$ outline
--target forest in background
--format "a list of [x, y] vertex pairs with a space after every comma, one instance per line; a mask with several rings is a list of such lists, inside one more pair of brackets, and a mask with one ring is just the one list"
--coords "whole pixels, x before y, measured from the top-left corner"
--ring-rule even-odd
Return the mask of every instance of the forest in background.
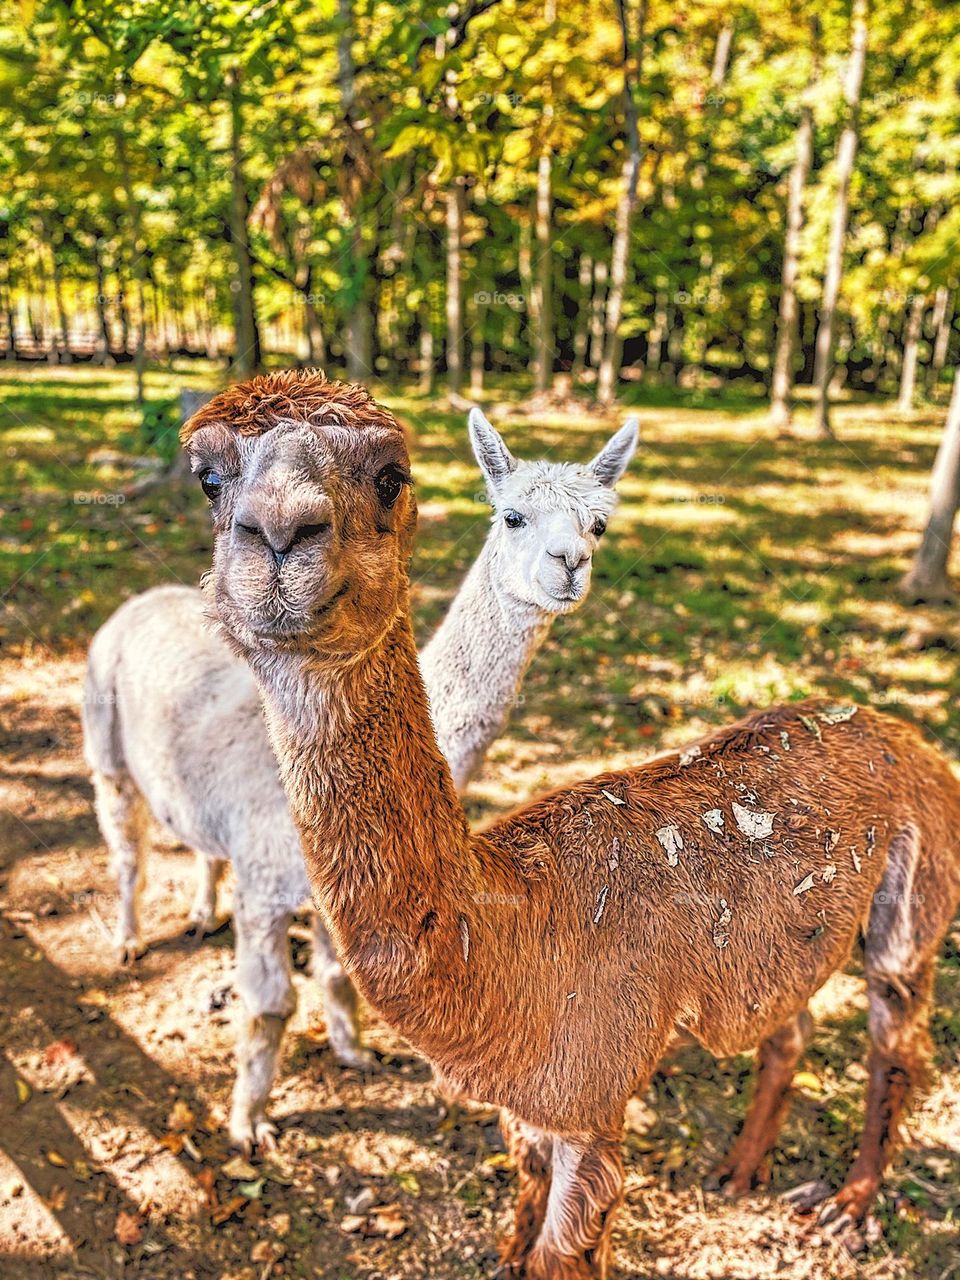
[[619, 0], [455, 0], [451, 4], [337, 0], [29, 0], [7, 9], [0, 33], [3, 149], [0, 159], [0, 346], [11, 359], [145, 362], [195, 354], [226, 360], [242, 376], [271, 356], [316, 362], [356, 378], [382, 377], [479, 397], [490, 374], [528, 374], [533, 393], [612, 401], [623, 379], [707, 389], [737, 378], [771, 400], [777, 426], [788, 427], [795, 387], [812, 386], [816, 429], [829, 433], [828, 398], [845, 390], [898, 397], [901, 409], [939, 391], [958, 359], [956, 252], [960, 215], [960, 49], [954, 3], [892, 0]]

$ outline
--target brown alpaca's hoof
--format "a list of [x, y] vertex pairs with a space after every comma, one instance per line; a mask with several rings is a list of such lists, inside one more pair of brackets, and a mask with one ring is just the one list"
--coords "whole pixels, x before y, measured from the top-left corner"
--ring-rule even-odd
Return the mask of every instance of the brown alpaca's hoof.
[[878, 1234], [879, 1227], [870, 1220], [869, 1214], [876, 1197], [877, 1187], [873, 1179], [861, 1179], [845, 1185], [839, 1191], [824, 1202], [817, 1217], [816, 1225], [832, 1238], [841, 1240], [848, 1251], [853, 1254], [863, 1252], [872, 1238]]
[[730, 1162], [723, 1162], [704, 1180], [704, 1189], [709, 1192], [719, 1193], [729, 1199], [735, 1199], [745, 1196], [768, 1183], [769, 1177], [768, 1171], [763, 1167], [746, 1167]]

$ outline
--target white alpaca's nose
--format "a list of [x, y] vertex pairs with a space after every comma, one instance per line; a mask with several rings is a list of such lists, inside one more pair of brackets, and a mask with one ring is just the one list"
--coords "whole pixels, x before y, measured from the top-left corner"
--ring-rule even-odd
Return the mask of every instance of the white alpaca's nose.
[[547, 549], [547, 554], [553, 559], [563, 562], [567, 570], [572, 574], [589, 560], [589, 549], [585, 543], [581, 542], [573, 546], [568, 547], [562, 550], [555, 550]]

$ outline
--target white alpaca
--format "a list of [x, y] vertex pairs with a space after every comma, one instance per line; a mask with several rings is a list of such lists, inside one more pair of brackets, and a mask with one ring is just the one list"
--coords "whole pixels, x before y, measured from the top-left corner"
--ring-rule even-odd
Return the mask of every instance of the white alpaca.
[[[199, 880], [191, 926], [201, 935], [214, 920], [218, 877], [228, 859], [235, 869], [236, 985], [245, 1013], [236, 1044], [238, 1065], [229, 1125], [231, 1140], [246, 1148], [272, 1145], [274, 1131], [265, 1114], [285, 1024], [295, 1005], [287, 935], [293, 913], [310, 898], [300, 844], [269, 744], [253, 675], [209, 625], [199, 590], [173, 586], [156, 588], [126, 602], [96, 634], [90, 648], [83, 707], [85, 750], [93, 776], [97, 814], [121, 893], [116, 940], [123, 961], [143, 953], [136, 913], [148, 812], [198, 853]], [[439, 740], [461, 790], [506, 720], [527, 666], [556, 615], [574, 610], [588, 592], [592, 555], [616, 501], [613, 490], [636, 447], [637, 423], [628, 422], [589, 465], [517, 461], [479, 411], [471, 413], [470, 434], [495, 510], [491, 532], [443, 622], [421, 656]], [[313, 915], [313, 973], [321, 982], [332, 1050], [341, 1063], [363, 1067], [371, 1058], [359, 1045], [355, 994], [318, 917]]]

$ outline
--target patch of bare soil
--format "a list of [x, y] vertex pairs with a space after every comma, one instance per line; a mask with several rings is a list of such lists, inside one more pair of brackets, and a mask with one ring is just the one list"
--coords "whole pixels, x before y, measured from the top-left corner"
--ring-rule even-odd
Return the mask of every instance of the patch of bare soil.
[[[427, 1069], [372, 1016], [366, 1020], [379, 1068], [367, 1078], [337, 1069], [329, 1055], [318, 994], [304, 973], [305, 947], [294, 942], [299, 1000], [271, 1109], [282, 1130], [277, 1154], [247, 1162], [227, 1150], [222, 1130], [232, 1081], [232, 938], [228, 924], [198, 947], [183, 937], [193, 879], [192, 855], [157, 835], [149, 861], [143, 909], [148, 954], [131, 969], [116, 968], [110, 942], [116, 900], [82, 759], [78, 711], [82, 662], [37, 660], [0, 670], [2, 749], [0, 783], [0, 1276], [250, 1280], [284, 1277], [470, 1280], [495, 1274], [495, 1240], [510, 1221], [513, 1176], [492, 1115], [483, 1111], [447, 1122]], [[859, 1274], [872, 1280], [959, 1277], [960, 1065], [957, 1060], [958, 942], [941, 970], [937, 1039], [941, 1070], [936, 1087], [915, 1112], [906, 1146], [880, 1205], [880, 1233], [866, 1257], [856, 1262], [781, 1205], [776, 1193], [814, 1177], [838, 1181], [854, 1150], [864, 1079], [863, 999], [857, 979], [843, 975], [818, 997], [821, 1032], [798, 1082], [798, 1100], [774, 1160], [772, 1190], [737, 1205], [704, 1193], [701, 1185], [741, 1117], [748, 1059], [719, 1063], [694, 1050], [666, 1066], [631, 1108], [625, 1206], [617, 1221], [615, 1258], [618, 1277], [663, 1276], [687, 1280], [810, 1280]], [[505, 751], [483, 775], [474, 804], [490, 810], [516, 798], [516, 767]], [[523, 766], [532, 780], [558, 763], [528, 746]]]

